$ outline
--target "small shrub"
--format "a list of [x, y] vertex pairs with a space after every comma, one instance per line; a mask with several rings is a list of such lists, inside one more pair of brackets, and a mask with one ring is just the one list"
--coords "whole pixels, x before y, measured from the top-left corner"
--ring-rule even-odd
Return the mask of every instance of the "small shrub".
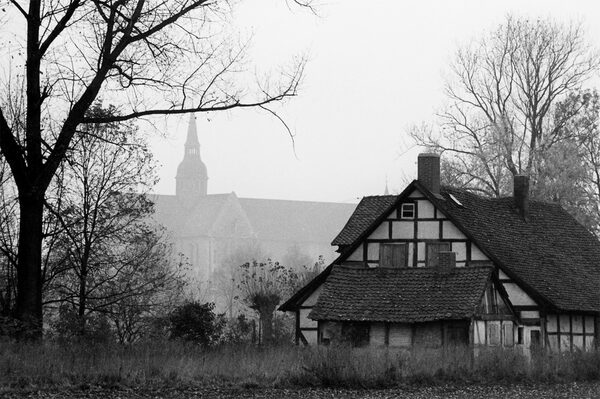
[[170, 323], [170, 338], [180, 340], [196, 343], [206, 347], [217, 343], [225, 324], [225, 320], [223, 316], [214, 314], [215, 303], [209, 303], [202, 304], [198, 302], [189, 302], [175, 309], [169, 317]]

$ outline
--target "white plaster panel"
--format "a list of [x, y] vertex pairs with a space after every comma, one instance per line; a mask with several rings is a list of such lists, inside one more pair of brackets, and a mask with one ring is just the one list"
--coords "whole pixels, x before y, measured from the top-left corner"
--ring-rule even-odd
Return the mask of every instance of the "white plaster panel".
[[584, 349], [584, 345], [583, 336], [579, 335], [580, 336], [575, 335], [574, 337], [573, 335], [573, 347], [579, 349], [579, 350], [583, 350]]
[[371, 239], [389, 239], [389, 223], [388, 221], [384, 221], [373, 231], [369, 237]]
[[466, 239], [466, 236], [450, 221], [443, 221], [442, 224], [442, 238], [449, 239]]
[[595, 350], [595, 346], [594, 337], [592, 336], [587, 335], [585, 338], [585, 346], [586, 351], [593, 351]]
[[407, 263], [408, 267], [413, 267], [415, 266], [413, 261], [414, 257], [413, 253], [414, 251], [414, 247], [415, 247], [413, 243], [408, 243], [408, 261]]
[[521, 311], [520, 314], [522, 318], [539, 318], [539, 316], [540, 316], [538, 311]]
[[439, 222], [433, 221], [418, 221], [418, 228], [417, 237], [421, 239], [439, 239]]
[[407, 324], [397, 324], [395, 323], [390, 325], [389, 334], [389, 347], [410, 347], [412, 343], [412, 327]]
[[485, 336], [486, 335], [485, 322], [480, 320], [478, 320], [473, 323], [475, 323], [474, 328], [474, 344], [478, 344], [483, 345], [486, 343]]
[[345, 260], [350, 261], [363, 261], [363, 244], [362, 244]]
[[300, 328], [316, 328], [318, 324], [317, 321], [308, 318], [308, 314], [310, 313], [312, 309], [300, 309]]
[[561, 352], [566, 352], [570, 351], [571, 340], [571, 336], [566, 334], [561, 334], [560, 337], [560, 348]]
[[508, 294], [510, 300], [513, 305], [518, 306], [533, 306], [537, 305], [533, 299], [528, 295], [515, 283], [503, 283], [503, 285]]
[[583, 317], [580, 315], [572, 315], [572, 331], [575, 333], [583, 333]]
[[369, 262], [371, 263], [367, 263], [367, 266], [370, 268], [375, 268], [379, 266], [379, 264], [377, 263], [373, 263]]
[[317, 345], [317, 331], [315, 330], [303, 330], [305, 331], [301, 331], [307, 341], [309, 345]]
[[501, 321], [488, 321], [487, 326], [487, 342], [489, 346], [496, 346], [501, 345], [502, 341], [501, 340]]
[[392, 224], [392, 239], [414, 239], [414, 222], [402, 221], [393, 221]]
[[367, 246], [367, 260], [379, 260], [380, 244], [378, 243], [368, 243]]
[[594, 325], [594, 317], [592, 316], [585, 316], [585, 332], [588, 333], [594, 333], [595, 330]]
[[547, 332], [557, 332], [557, 315], [547, 315], [546, 319], [547, 321]]
[[418, 190], [414, 190], [410, 195], [409, 193], [409, 197], [413, 198], [418, 197], [423, 197], [423, 194]]
[[471, 260], [480, 260], [484, 261], [489, 260], [489, 259], [476, 245], [472, 243], [471, 246]]
[[419, 218], [434, 218], [435, 216], [434, 211], [435, 207], [429, 201], [425, 200], [418, 200], [417, 203], [418, 209], [418, 213], [417, 213]]
[[315, 305], [320, 294], [322, 290], [323, 285], [320, 285], [302, 304], [302, 306], [313, 306]]
[[457, 268], [464, 267], [466, 266], [466, 262], [456, 262], [456, 266]]
[[501, 270], [499, 270], [498, 277], [499, 275], [499, 279], [509, 279], [509, 277]]
[[417, 246], [418, 254], [417, 252], [418, 260], [419, 261], [425, 261], [426, 253], [426, 244], [422, 242], [419, 242]]
[[370, 341], [370, 345], [377, 346], [385, 346], [385, 341], [386, 329], [384, 323], [372, 323], [370, 326], [370, 335], [369, 337]]
[[503, 334], [502, 342], [503, 346], [510, 347], [512, 347], [516, 341], [515, 338], [516, 338], [514, 332], [514, 325], [512, 321], [503, 321], [502, 324], [502, 336]]
[[569, 315], [565, 314], [561, 314], [560, 316], [559, 314], [559, 322], [560, 332], [569, 332], [570, 330], [570, 324]]
[[455, 242], [451, 244], [452, 246], [452, 251], [456, 253], [456, 260], [459, 261], [466, 261], [466, 243], [464, 242]]

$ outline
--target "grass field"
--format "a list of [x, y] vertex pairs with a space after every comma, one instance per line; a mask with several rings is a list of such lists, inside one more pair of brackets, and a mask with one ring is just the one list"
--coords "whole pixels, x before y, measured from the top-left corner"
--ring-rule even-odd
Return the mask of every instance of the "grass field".
[[483, 352], [474, 359], [463, 349], [442, 352], [430, 350], [397, 351], [342, 348], [301, 348], [290, 346], [264, 348], [233, 346], [208, 349], [171, 342], [158, 342], [127, 347], [46, 343], [32, 344], [5, 342], [0, 345], [0, 386], [12, 389], [88, 387], [168, 387], [222, 385], [246, 388], [332, 387], [339, 388], [391, 388], [401, 386], [431, 386], [447, 384], [496, 383], [563, 383], [600, 381], [600, 352], [590, 353], [536, 354], [530, 359], [513, 350], [492, 350]]

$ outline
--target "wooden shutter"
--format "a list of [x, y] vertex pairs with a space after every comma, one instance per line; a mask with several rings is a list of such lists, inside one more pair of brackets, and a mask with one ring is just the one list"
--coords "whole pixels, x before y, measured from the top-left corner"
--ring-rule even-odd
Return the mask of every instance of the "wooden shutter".
[[407, 244], [385, 244], [381, 243], [380, 246], [380, 267], [407, 267]]
[[427, 243], [427, 267], [439, 267], [439, 252], [444, 251], [450, 251], [450, 243], [446, 242], [436, 242], [432, 243]]

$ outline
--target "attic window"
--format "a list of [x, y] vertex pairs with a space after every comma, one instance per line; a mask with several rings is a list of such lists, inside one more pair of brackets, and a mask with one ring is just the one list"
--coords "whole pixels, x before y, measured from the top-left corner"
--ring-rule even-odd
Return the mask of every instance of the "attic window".
[[406, 203], [401, 205], [401, 211], [400, 213], [401, 219], [414, 219], [415, 215], [415, 204], [413, 203]]
[[450, 193], [448, 194], [450, 198], [456, 205], [460, 207], [464, 207], [464, 205], [452, 194]]

